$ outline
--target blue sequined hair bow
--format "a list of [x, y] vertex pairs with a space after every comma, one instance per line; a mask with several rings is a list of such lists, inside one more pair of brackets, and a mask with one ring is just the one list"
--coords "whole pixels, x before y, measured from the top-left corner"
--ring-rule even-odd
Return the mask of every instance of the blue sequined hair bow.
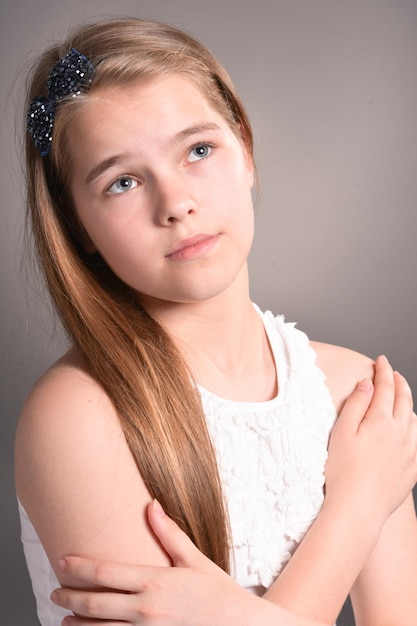
[[63, 98], [76, 96], [87, 89], [92, 81], [95, 69], [92, 63], [83, 55], [72, 48], [69, 53], [62, 57], [53, 68], [47, 80], [48, 96], [37, 96], [30, 101], [27, 116], [27, 130], [35, 146], [43, 157], [50, 153], [56, 106]]

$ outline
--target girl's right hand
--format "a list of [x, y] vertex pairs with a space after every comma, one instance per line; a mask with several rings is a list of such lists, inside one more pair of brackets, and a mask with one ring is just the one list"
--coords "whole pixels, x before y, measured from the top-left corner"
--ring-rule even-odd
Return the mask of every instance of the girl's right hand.
[[344, 507], [348, 506], [353, 511], [365, 508], [369, 509], [369, 515], [382, 525], [390, 515], [403, 501], [417, 481], [417, 417], [413, 412], [413, 403], [411, 391], [405, 379], [399, 374], [393, 371], [385, 356], [380, 356], [375, 363], [375, 375], [374, 386], [370, 380], [363, 380], [346, 401], [330, 438], [328, 462], [326, 468], [326, 503]]
[[227, 574], [200, 552], [188, 537], [164, 512], [157, 501], [148, 506], [148, 519], [153, 530], [172, 559], [174, 567], [160, 567], [121, 563], [69, 556], [61, 561], [61, 569], [94, 587], [90, 590], [65, 588], [56, 589], [52, 595], [53, 602], [76, 613], [62, 621], [64, 626], [87, 626], [92, 623], [97, 624], [128, 624], [132, 626], [231, 626], [251, 626], [258, 623], [268, 626], [328, 626], [330, 624], [311, 620], [288, 611], [243, 589]]
[[200, 552], [191, 541], [165, 513], [158, 502], [154, 501], [148, 508], [148, 517], [151, 527], [160, 539], [164, 548], [171, 557], [174, 567], [149, 566], [105, 561], [68, 556], [60, 562], [60, 569], [96, 588], [91, 590], [62, 588], [56, 590], [51, 598], [55, 603], [74, 612], [76, 616], [65, 618], [63, 625], [85, 626], [94, 618], [94, 623], [107, 623], [107, 620], [122, 621], [133, 626], [145, 625], [166, 626], [171, 625], [208, 626], [214, 623], [225, 626], [229, 623], [235, 623], [230, 613], [234, 607], [245, 606], [245, 598], [249, 603], [245, 610], [250, 611], [252, 599], [249, 593], [240, 588], [235, 581]]

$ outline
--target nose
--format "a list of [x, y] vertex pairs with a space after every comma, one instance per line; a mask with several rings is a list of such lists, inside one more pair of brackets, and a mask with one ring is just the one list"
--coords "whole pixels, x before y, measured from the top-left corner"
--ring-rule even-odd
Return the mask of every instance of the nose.
[[183, 220], [188, 215], [195, 213], [197, 209], [197, 203], [192, 189], [188, 183], [185, 176], [179, 172], [159, 177], [155, 184], [156, 188], [155, 207], [156, 218], [161, 225], [168, 226]]

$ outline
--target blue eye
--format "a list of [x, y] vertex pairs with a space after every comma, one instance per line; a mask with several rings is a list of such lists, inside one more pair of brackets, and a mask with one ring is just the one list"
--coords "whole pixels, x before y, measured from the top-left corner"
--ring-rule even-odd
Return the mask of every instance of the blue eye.
[[132, 178], [128, 176], [123, 176], [118, 179], [108, 188], [107, 192], [111, 194], [120, 194], [128, 191], [134, 188], [138, 185], [138, 182]]
[[211, 144], [202, 143], [197, 145], [192, 148], [189, 154], [189, 161], [192, 162], [200, 160], [208, 157], [211, 152], [212, 148]]

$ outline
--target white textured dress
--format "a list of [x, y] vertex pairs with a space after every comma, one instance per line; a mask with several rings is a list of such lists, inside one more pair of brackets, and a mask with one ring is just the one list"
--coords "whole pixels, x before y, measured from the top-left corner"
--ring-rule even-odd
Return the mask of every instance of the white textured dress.
[[[323, 502], [324, 473], [329, 435], [336, 418], [336, 411], [327, 388], [324, 375], [316, 364], [316, 355], [309, 343], [307, 336], [282, 318], [258, 311], [262, 317], [274, 356], [278, 374], [279, 393], [275, 399], [265, 402], [238, 402], [222, 399], [200, 387], [200, 391], [210, 434], [216, 451], [220, 474], [229, 512], [232, 535], [232, 574], [240, 585], [257, 594], [262, 594], [279, 574], [316, 517]], [[58, 626], [67, 612], [55, 606], [49, 599], [50, 594], [59, 584], [37, 535], [23, 508], [19, 502], [24, 551], [37, 603], [38, 617], [42, 626]]]

